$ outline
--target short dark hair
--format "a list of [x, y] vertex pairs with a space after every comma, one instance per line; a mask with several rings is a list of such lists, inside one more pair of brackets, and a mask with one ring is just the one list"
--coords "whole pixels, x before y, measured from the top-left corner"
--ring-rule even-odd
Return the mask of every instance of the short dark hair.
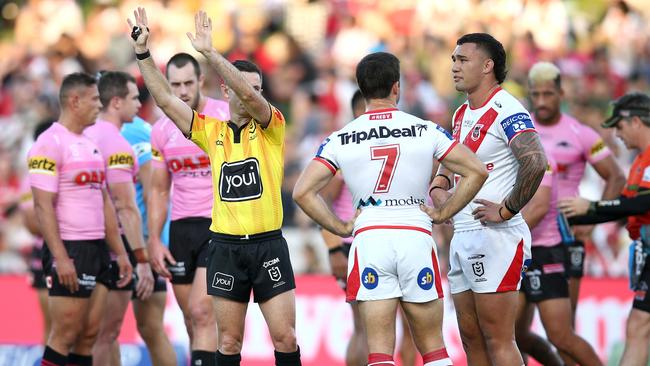
[[353, 95], [352, 99], [351, 100], [351, 106], [354, 111], [355, 107], [361, 103], [364, 103], [365, 105], [365, 101], [363, 95], [359, 89], [357, 89]]
[[200, 66], [198, 62], [194, 57], [189, 54], [185, 53], [177, 53], [169, 59], [166, 65], [165, 73], [167, 78], [169, 77], [169, 73], [168, 75], [170, 65], [174, 65], [177, 68], [181, 68], [190, 63], [192, 64], [197, 80], [201, 75], [201, 70]]
[[467, 43], [475, 43], [479, 49], [483, 50], [494, 63], [494, 73], [497, 81], [500, 85], [505, 80], [507, 75], [506, 64], [506, 54], [503, 45], [497, 40], [489, 34], [485, 33], [472, 33], [464, 35], [457, 40], [457, 45], [461, 45]]
[[33, 134], [33, 139], [36, 141], [40, 135], [52, 126], [52, 124], [56, 121], [52, 120], [47, 120], [38, 124], [35, 128]]
[[59, 95], [59, 102], [62, 107], [64, 106], [66, 102], [70, 92], [74, 89], [81, 87], [89, 87], [97, 83], [96, 78], [86, 73], [80, 72], [75, 72], [64, 77], [60, 88]]
[[131, 82], [135, 84], [136, 82], [135, 78], [131, 75], [127, 73], [119, 71], [108, 71], [101, 73], [98, 83], [99, 96], [102, 104], [102, 108], [106, 109], [114, 97], [125, 98], [128, 94], [128, 83]]
[[260, 69], [255, 63], [245, 60], [237, 60], [233, 62], [232, 61], [233, 66], [242, 72], [246, 72], [257, 73], [260, 77], [261, 80], [262, 78], [262, 73]]
[[356, 68], [356, 75], [357, 83], [362, 94], [366, 100], [373, 99], [382, 99], [388, 97], [394, 84], [400, 80], [400, 64], [399, 59], [390, 53], [382, 52], [377, 52], [365, 56], [358, 64]]

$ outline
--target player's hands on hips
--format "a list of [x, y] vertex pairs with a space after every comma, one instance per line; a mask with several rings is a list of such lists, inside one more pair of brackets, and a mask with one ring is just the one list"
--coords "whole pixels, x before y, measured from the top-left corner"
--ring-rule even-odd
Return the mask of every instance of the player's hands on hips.
[[133, 270], [132, 266], [126, 253], [117, 256], [116, 262], [117, 262], [119, 270], [119, 279], [116, 285], [120, 288], [124, 287], [132, 280]]
[[337, 280], [341, 280], [345, 283], [347, 280], [347, 267], [348, 261], [345, 255], [341, 249], [329, 254], [329, 258], [332, 274]]
[[420, 209], [424, 212], [430, 217], [434, 224], [440, 224], [445, 223], [451, 218], [447, 217], [444, 217], [440, 208], [437, 208], [429, 206], [422, 204], [420, 204]]
[[72, 259], [66, 256], [66, 257], [61, 259], [57, 258], [55, 262], [56, 264], [56, 270], [58, 278], [59, 283], [69, 290], [70, 292], [74, 293], [78, 291], [79, 287], [76, 270]]
[[[500, 223], [506, 221], [506, 219], [510, 219], [512, 216], [510, 212], [503, 204], [497, 203], [482, 199], [477, 199], [472, 202], [481, 205], [473, 210], [474, 219], [480, 221], [483, 226], [489, 223]], [[507, 215], [509, 216], [502, 217], [502, 215]]]
[[335, 233], [337, 235], [341, 237], [348, 237], [352, 236], [354, 229], [354, 225], [357, 218], [360, 214], [361, 213], [361, 209], [357, 209], [353, 218], [346, 222], [344, 224], [342, 231]]
[[143, 53], [148, 51], [148, 40], [149, 34], [148, 21], [145, 8], [139, 7], [135, 11], [134, 9], [135, 24], [130, 20], [132, 19], [127, 19], [127, 22], [132, 32], [131, 37], [135, 37], [134, 42], [134, 46], [136, 53]]
[[154, 239], [150, 237], [149, 242], [147, 246], [149, 252], [150, 262], [153, 269], [155, 271], [160, 275], [166, 278], [172, 278], [171, 274], [167, 268], [165, 261], [166, 261], [173, 265], [176, 265], [176, 261], [168, 249], [162, 243], [159, 239]]
[[574, 197], [572, 198], [566, 198], [559, 200], [558, 204], [558, 208], [567, 218], [584, 215], [588, 212], [591, 201], [585, 199], [580, 197]]
[[207, 15], [207, 13], [203, 11], [199, 11], [195, 16], [195, 34], [194, 36], [189, 32], [186, 33], [188, 37], [196, 51], [203, 53], [209, 52], [213, 49], [212, 46], [212, 23], [211, 19]]
[[136, 267], [137, 281], [136, 287], [135, 289], [137, 298], [141, 300], [145, 300], [152, 294], [154, 285], [154, 278], [149, 263], [137, 263]]

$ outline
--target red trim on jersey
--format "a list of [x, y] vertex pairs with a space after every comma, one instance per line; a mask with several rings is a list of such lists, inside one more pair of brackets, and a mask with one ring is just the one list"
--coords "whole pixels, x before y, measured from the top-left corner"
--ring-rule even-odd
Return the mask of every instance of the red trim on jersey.
[[516, 252], [508, 269], [496, 291], [497, 292], [504, 292], [517, 290], [517, 288], [521, 279], [521, 275], [523, 260], [523, 249], [524, 241], [525, 240], [521, 239], [517, 246]]
[[312, 158], [314, 159], [312, 160], [317, 161], [321, 163], [327, 167], [332, 173], [334, 175], [335, 175], [337, 170], [330, 162], [323, 158], [319, 157]]
[[360, 275], [359, 270], [358, 257], [356, 248], [355, 247], [354, 256], [354, 262], [353, 267], [347, 279], [346, 294], [346, 301], [351, 302], [356, 301], [357, 294], [360, 288]]
[[439, 271], [439, 266], [437, 258], [435, 251], [435, 249], [432, 249], [431, 254], [432, 259], [432, 263], [434, 274], [435, 285], [439, 300], [440, 298], [441, 300], [444, 296], [442, 288], [440, 270]]
[[452, 134], [453, 138], [457, 141], [460, 142], [460, 131], [463, 117], [468, 105], [467, 104], [463, 104], [456, 112], [454, 120], [453, 119]]
[[526, 129], [518, 132], [509, 140], [508, 144], [510, 145], [510, 144], [514, 139], [516, 137], [521, 134], [525, 132], [535, 132], [537, 131], [533, 128], [528, 128]]
[[[483, 141], [487, 135], [487, 132], [496, 119], [498, 114], [494, 109], [490, 108], [489, 110], [485, 112], [473, 126], [464, 139], [463, 144], [469, 148], [472, 152], [476, 153]], [[479, 126], [481, 125], [479, 132], [479, 136], [475, 139], [472, 137], [474, 133], [475, 128]]]
[[410, 230], [419, 231], [425, 233], [429, 235], [432, 235], [431, 231], [423, 228], [413, 226], [399, 225], [374, 225], [372, 226], [367, 226], [360, 229], [355, 232], [354, 235], [355, 236], [361, 233], [369, 230], [380, 229], [395, 229]]
[[447, 358], [449, 358], [449, 356], [445, 347], [442, 348], [422, 355], [424, 364], [435, 361], [440, 360]]
[[40, 365], [43, 366], [56, 366], [58, 365], [54, 363], [47, 360], [42, 359]]
[[458, 143], [455, 139], [452, 143], [452, 144], [447, 150], [438, 160], [439, 162], [443, 162], [442, 161], [447, 155]]
[[[484, 103], [480, 106], [475, 108], [469, 107], [471, 111], [472, 110], [476, 110], [479, 109], [483, 107], [493, 98], [495, 94], [502, 90], [503, 89], [499, 86], [490, 94]], [[468, 104], [469, 105], [469, 101]]]
[[383, 108], [385, 109], [380, 109], [368, 111], [367, 111], [363, 114], [370, 114], [386, 112], [395, 111], [399, 111], [399, 109], [395, 108]]

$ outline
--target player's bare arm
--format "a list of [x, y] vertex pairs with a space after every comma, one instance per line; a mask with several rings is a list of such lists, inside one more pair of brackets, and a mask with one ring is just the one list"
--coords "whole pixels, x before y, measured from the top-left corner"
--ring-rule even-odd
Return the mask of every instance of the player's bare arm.
[[432, 180], [429, 189], [429, 195], [432, 200], [434, 207], [440, 207], [452, 195], [447, 191], [453, 188], [453, 181], [454, 177], [452, 172], [442, 164], [441, 164], [438, 169], [437, 173]]
[[119, 275], [120, 279], [117, 283], [117, 287], [124, 287], [131, 281], [133, 268], [130, 263], [125, 247], [124, 243], [121, 238], [119, 231], [119, 226], [116, 213], [115, 208], [106, 190], [102, 190], [104, 204], [105, 238], [107, 244], [111, 250], [115, 253], [117, 257], [116, 261], [119, 268]]
[[147, 202], [147, 215], [149, 238], [148, 247], [152, 266], [155, 271], [164, 277], [171, 278], [171, 274], [166, 267], [165, 259], [174, 266], [177, 263], [169, 251], [163, 244], [161, 240], [161, 234], [168, 212], [168, 205], [170, 196], [171, 180], [169, 172], [165, 169], [152, 168], [152, 177], [151, 190]]
[[544, 175], [547, 163], [545, 152], [537, 134], [533, 132], [524, 132], [514, 138], [511, 142], [510, 148], [512, 152], [519, 164], [519, 168], [515, 184], [511, 193], [503, 202], [508, 211], [513, 210], [513, 214], [520, 211], [530, 200], [537, 191]]
[[341, 237], [346, 237], [351, 235], [354, 227], [354, 223], [356, 216], [348, 222], [344, 222], [333, 213], [318, 192], [326, 186], [333, 176], [330, 170], [322, 164], [312, 160], [298, 179], [293, 191], [293, 198], [300, 208], [311, 218], [317, 223], [327, 230]]
[[552, 191], [551, 187], [544, 186], [540, 186], [534, 196], [522, 210], [521, 213], [526, 223], [531, 230], [539, 224], [550, 208], [550, 204], [552, 197]]
[[271, 111], [269, 103], [264, 99], [259, 90], [257, 90], [247, 81], [239, 70], [213, 48], [212, 43], [212, 21], [204, 11], [199, 11], [195, 16], [195, 34], [187, 33], [187, 35], [195, 49], [206, 57], [209, 63], [218, 73], [223, 79], [225, 84], [233, 91], [242, 102], [247, 112], [264, 128], [269, 124], [271, 117]]
[[142, 230], [142, 221], [139, 210], [136, 204], [134, 187], [131, 182], [110, 184], [110, 191], [113, 198], [115, 210], [119, 221], [131, 248], [136, 256], [137, 262], [136, 271], [138, 276], [138, 280], [136, 288], [136, 295], [143, 300], [150, 296], [153, 291], [154, 279], [148, 261], [148, 253], [147, 253]]
[[126, 20], [132, 32], [131, 36], [133, 40], [138, 65], [146, 86], [155, 100], [157, 106], [161, 108], [166, 115], [173, 121], [183, 134], [189, 135], [193, 117], [193, 113], [190, 107], [172, 93], [171, 89], [167, 81], [156, 65], [152, 57], [146, 55], [149, 53], [148, 40], [149, 36], [148, 21], [145, 9], [140, 7], [134, 11], [135, 24], [129, 19]]
[[613, 199], [619, 196], [624, 187], [626, 180], [625, 176], [619, 165], [611, 155], [593, 164], [593, 167], [603, 180], [605, 180], [605, 185], [602, 196], [602, 199], [607, 200]]
[[[470, 202], [478, 192], [488, 177], [488, 172], [484, 165], [475, 154], [462, 144], [456, 144], [441, 163], [451, 172], [460, 175], [461, 178], [455, 191], [448, 199], [437, 208], [421, 205], [421, 209], [427, 213], [436, 224], [442, 223], [450, 219]], [[435, 177], [443, 179], [442, 177]]]
[[40, 224], [42, 235], [49, 250], [57, 263], [56, 270], [59, 282], [65, 287], [73, 293], [78, 290], [78, 286], [76, 270], [72, 260], [69, 257], [61, 238], [55, 212], [56, 193], [46, 191], [32, 187], [34, 206], [38, 220]]

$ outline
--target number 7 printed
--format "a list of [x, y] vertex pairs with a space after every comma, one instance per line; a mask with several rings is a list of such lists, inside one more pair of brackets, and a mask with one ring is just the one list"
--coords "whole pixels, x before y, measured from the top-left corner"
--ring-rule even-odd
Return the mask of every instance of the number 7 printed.
[[370, 147], [371, 156], [371, 160], [382, 160], [382, 165], [373, 193], [389, 193], [390, 188], [399, 158], [400, 154], [400, 144], [393, 144], [395, 145], [375, 146]]

